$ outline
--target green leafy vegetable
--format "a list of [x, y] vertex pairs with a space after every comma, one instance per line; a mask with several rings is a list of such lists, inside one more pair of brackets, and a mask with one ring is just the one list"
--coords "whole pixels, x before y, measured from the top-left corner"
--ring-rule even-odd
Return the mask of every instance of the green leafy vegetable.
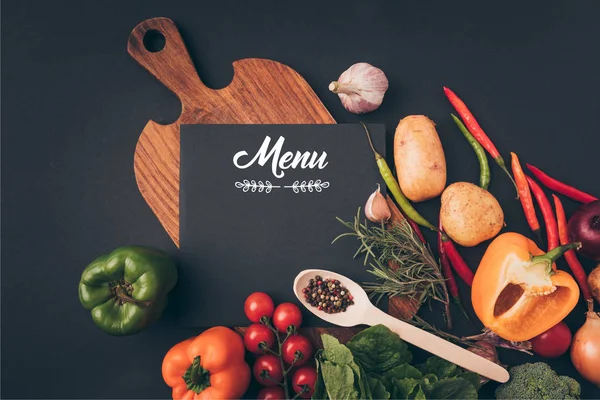
[[382, 325], [377, 325], [364, 330], [353, 337], [346, 345], [367, 373], [374, 373], [381, 374], [399, 365], [412, 362], [412, 356], [406, 344], [402, 341], [398, 335]]
[[[342, 344], [334, 337], [330, 335], [322, 334], [323, 351], [317, 354], [318, 371], [323, 383], [327, 396], [332, 399], [347, 399], [370, 398], [369, 392], [362, 377], [361, 369], [359, 365], [354, 362], [354, 358], [352, 353], [346, 346]], [[319, 397], [324, 397], [321, 391]]]
[[326, 392], [322, 374], [319, 360], [321, 355], [323, 351], [322, 350], [318, 350], [315, 356], [316, 360], [317, 360], [316, 365], [317, 379], [315, 383], [315, 389], [312, 398], [318, 400], [330, 400]]
[[426, 397], [420, 385], [418, 388], [418, 389], [414, 395], [414, 399], [417, 400], [426, 400]]
[[400, 379], [392, 378], [392, 397], [395, 399], [409, 399], [409, 397], [417, 386], [421, 383], [421, 379], [407, 378]]
[[370, 389], [372, 398], [378, 400], [383, 399], [385, 400], [390, 399], [390, 393], [386, 389], [382, 382], [378, 379], [373, 377], [368, 377], [368, 385]]
[[430, 399], [476, 399], [479, 386], [479, 376], [438, 357], [433, 356], [417, 367], [410, 365], [412, 357], [407, 345], [398, 336], [382, 324], [367, 329], [356, 335], [344, 346], [335, 338], [327, 334], [322, 335], [323, 349], [316, 353], [318, 379], [315, 386], [314, 399], [415, 399], [423, 400]]
[[460, 373], [455, 377], [459, 378], [464, 379], [473, 385], [473, 387], [478, 391], [481, 387], [481, 376], [476, 373], [468, 371]]
[[453, 378], [446, 378], [439, 380], [434, 383], [426, 385], [421, 385], [426, 398], [435, 399], [477, 399], [478, 397], [477, 389], [467, 380], [462, 378], [455, 377]]
[[[381, 376], [381, 380], [383, 384], [393, 392], [394, 390], [394, 385], [393, 380], [414, 379], [419, 383], [422, 377], [422, 375], [420, 371], [414, 367], [408, 364], [402, 364], [402, 365], [395, 367], [387, 372]], [[406, 393], [410, 395], [410, 391]]]
[[452, 377], [456, 376], [458, 373], [462, 372], [458, 366], [437, 356], [432, 356], [424, 363], [418, 366], [419, 371], [424, 375], [432, 374], [441, 379], [443, 378]]
[[465, 380], [470, 383], [478, 391], [480, 387], [480, 376], [474, 372], [466, 371], [454, 364], [437, 356], [432, 356], [424, 363], [418, 366], [419, 370], [425, 375], [430, 374], [435, 376], [439, 379], [452, 378], [457, 377]]
[[326, 391], [330, 399], [358, 399], [358, 393], [354, 386], [355, 376], [351, 368], [347, 365], [336, 365], [329, 361], [324, 360], [321, 364], [322, 373]]
[[408, 364], [402, 364], [386, 372], [382, 377], [390, 379], [394, 378], [399, 379], [408, 378], [421, 379], [423, 375], [418, 369]]
[[367, 374], [361, 366], [353, 362], [352, 364], [358, 368], [358, 374], [355, 369], [355, 374], [358, 378], [358, 382], [360, 397], [362, 399], [368, 399], [372, 400], [373, 397]]
[[351, 363], [354, 359], [353, 354], [350, 349], [342, 344], [340, 344], [339, 340], [332, 336], [327, 334], [323, 334], [321, 338], [323, 343], [323, 357], [328, 360], [335, 364], [342, 365], [347, 365]]

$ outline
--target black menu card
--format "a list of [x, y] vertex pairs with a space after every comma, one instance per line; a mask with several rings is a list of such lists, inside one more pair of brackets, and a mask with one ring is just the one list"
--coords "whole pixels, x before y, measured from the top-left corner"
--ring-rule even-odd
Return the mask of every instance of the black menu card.
[[[313, 268], [333, 270], [359, 282], [374, 281], [364, 265], [363, 258], [352, 259], [359, 243], [355, 238], [344, 238], [334, 244], [332, 240], [341, 233], [349, 231], [335, 217], [350, 221], [380, 183], [384, 187], [363, 127], [359, 124], [336, 124], [332, 125], [181, 125], [180, 225], [180, 277], [177, 289], [179, 324], [192, 327], [227, 326], [246, 326], [250, 323], [243, 314], [244, 299], [252, 292], [263, 291], [272, 296], [275, 302], [297, 301], [292, 289], [293, 280], [301, 270]], [[385, 155], [385, 125], [370, 123], [369, 128], [375, 147], [381, 154]], [[303, 310], [306, 326], [328, 326], [325, 322]]]

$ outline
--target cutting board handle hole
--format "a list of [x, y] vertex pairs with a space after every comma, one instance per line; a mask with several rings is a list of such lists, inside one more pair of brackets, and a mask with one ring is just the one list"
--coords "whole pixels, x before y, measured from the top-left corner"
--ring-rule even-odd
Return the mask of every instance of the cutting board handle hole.
[[160, 52], [164, 48], [166, 43], [166, 39], [164, 35], [160, 31], [152, 29], [146, 32], [143, 38], [143, 43], [146, 50], [153, 53]]

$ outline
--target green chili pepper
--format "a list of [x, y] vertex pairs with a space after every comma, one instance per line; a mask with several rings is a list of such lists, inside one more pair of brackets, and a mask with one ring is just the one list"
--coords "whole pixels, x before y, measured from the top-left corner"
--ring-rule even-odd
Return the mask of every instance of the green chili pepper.
[[406, 216], [421, 226], [437, 231], [436, 227], [434, 226], [421, 215], [418, 212], [412, 205], [400, 188], [396, 179], [384, 158], [375, 150], [368, 130], [365, 124], [361, 122], [366, 132], [369, 143], [373, 151], [380, 174], [384, 180], [387, 187], [400, 207], [405, 212]]
[[451, 114], [454, 121], [475, 152], [479, 162], [480, 168], [480, 182], [479, 186], [487, 191], [488, 186], [490, 182], [490, 169], [486, 154], [484, 149], [478, 141], [474, 137], [458, 117], [453, 114]]

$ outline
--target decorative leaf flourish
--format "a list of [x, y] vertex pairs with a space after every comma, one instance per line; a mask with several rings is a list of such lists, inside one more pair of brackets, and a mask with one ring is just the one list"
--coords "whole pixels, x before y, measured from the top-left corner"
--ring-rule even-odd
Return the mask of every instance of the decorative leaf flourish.
[[301, 182], [298, 180], [294, 181], [292, 185], [286, 186], [278, 186], [274, 185], [269, 181], [259, 181], [244, 179], [245, 180], [235, 182], [235, 187], [246, 193], [247, 192], [269, 193], [274, 189], [278, 189], [283, 188], [288, 189], [292, 189], [294, 193], [305, 193], [307, 192], [312, 193], [313, 191], [320, 192], [330, 186], [329, 182], [324, 182], [320, 179], [316, 180], [303, 181]]
[[267, 194], [271, 192], [274, 187], [279, 189], [279, 186], [273, 186], [271, 182], [267, 180], [263, 184], [263, 181], [258, 181], [245, 179], [241, 182], [235, 182], [235, 187], [242, 190], [244, 192], [250, 192], [248, 191], [262, 193], [263, 191]]
[[291, 188], [295, 194], [296, 193], [302, 192], [304, 193], [308, 191], [312, 193], [313, 191], [320, 192], [324, 189], [329, 188], [329, 182], [323, 182], [319, 179], [315, 181], [311, 180], [307, 181], [303, 181], [301, 182], [297, 180], [293, 182], [292, 186], [284, 186], [284, 188]]

